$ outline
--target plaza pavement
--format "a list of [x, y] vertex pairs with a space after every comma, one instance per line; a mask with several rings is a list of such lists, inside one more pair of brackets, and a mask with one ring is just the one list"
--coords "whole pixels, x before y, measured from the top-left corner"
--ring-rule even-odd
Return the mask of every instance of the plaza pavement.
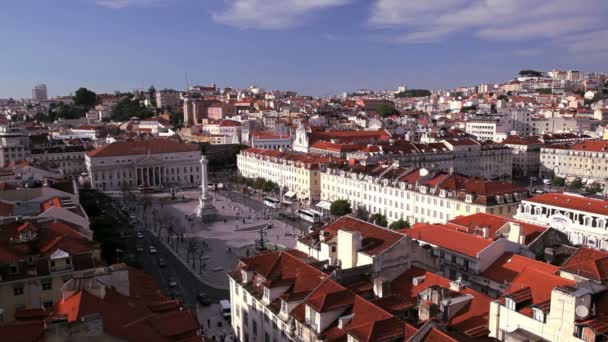
[[[235, 267], [238, 257], [236, 251], [241, 247], [254, 244], [259, 237], [259, 228], [271, 224], [272, 228], [267, 230], [266, 241], [272, 245], [276, 244], [288, 248], [295, 248], [297, 229], [277, 220], [267, 220], [265, 211], [257, 210], [257, 211], [228, 199], [215, 192], [211, 194], [212, 202], [219, 214], [218, 220], [211, 223], [204, 223], [195, 219], [188, 220], [197, 207], [200, 192], [193, 190], [179, 193], [179, 197], [184, 196], [187, 200], [174, 203], [155, 204], [160, 217], [169, 218], [169, 222], [173, 222], [173, 228], [176, 232], [184, 234], [185, 240], [178, 244], [178, 250], [170, 249], [177, 254], [182, 261], [186, 261], [188, 239], [196, 239], [204, 241], [206, 245], [203, 258], [200, 262], [195, 258], [194, 267], [192, 267], [192, 261], [188, 259], [188, 265], [193, 272], [198, 274], [202, 281], [212, 287], [228, 289], [229, 285], [227, 273]], [[153, 194], [157, 200], [168, 195], [164, 194]], [[153, 219], [150, 214], [145, 217], [150, 223]], [[167, 240], [163, 236], [162, 243], [168, 245]], [[201, 274], [201, 264], [206, 264]]]

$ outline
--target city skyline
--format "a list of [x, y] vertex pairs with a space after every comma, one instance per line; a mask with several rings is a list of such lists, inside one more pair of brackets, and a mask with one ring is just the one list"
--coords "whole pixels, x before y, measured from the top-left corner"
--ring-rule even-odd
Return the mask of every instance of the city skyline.
[[52, 4], [34, 0], [6, 4], [0, 16], [0, 37], [9, 42], [10, 52], [0, 57], [0, 97], [30, 98], [33, 85], [41, 83], [47, 85], [51, 96], [68, 94], [83, 86], [99, 92], [150, 87], [183, 89], [186, 85], [186, 72], [191, 85], [216, 83], [221, 86], [245, 87], [254, 84], [270, 89], [293, 89], [303, 94], [325, 96], [362, 88], [392, 89], [402, 84], [415, 88], [445, 88], [508, 80], [521, 69], [575, 69], [583, 71], [606, 71], [608, 48], [597, 43], [608, 39], [608, 25], [600, 20], [608, 14], [608, 3], [592, 0], [581, 3], [536, 0], [531, 3], [517, 0], [476, 2], [465, 0], [434, 0], [417, 5], [391, 0], [359, 1], [355, 0], [275, 1], [246, 0], [212, 1], [178, 0], [72, 0]]

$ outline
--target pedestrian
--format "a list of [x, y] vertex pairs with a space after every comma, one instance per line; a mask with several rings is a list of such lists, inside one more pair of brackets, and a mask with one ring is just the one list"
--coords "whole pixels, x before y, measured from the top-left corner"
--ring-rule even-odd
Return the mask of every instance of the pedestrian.
[[211, 325], [211, 323], [210, 319], [207, 319], [208, 327], [209, 329]]

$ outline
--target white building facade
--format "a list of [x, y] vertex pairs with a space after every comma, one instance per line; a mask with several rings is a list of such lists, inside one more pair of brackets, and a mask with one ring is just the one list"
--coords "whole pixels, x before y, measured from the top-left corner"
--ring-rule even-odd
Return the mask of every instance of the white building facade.
[[158, 139], [156, 140], [117, 142], [109, 144], [87, 153], [85, 157], [85, 164], [92, 188], [104, 191], [131, 189], [142, 187], [164, 187], [168, 186], [191, 187], [199, 187], [201, 177], [199, 161], [201, 154], [198, 146], [185, 144], [169, 140]]
[[572, 244], [604, 250], [608, 250], [608, 201], [588, 198], [579, 195], [560, 193], [546, 193], [523, 201], [517, 210], [516, 219], [526, 222], [557, 229], [565, 233]]

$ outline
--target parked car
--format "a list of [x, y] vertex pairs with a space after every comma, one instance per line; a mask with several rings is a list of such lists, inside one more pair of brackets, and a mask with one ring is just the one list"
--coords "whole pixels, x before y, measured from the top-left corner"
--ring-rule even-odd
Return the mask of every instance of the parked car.
[[208, 294], [204, 293], [205, 292], [201, 292], [197, 295], [197, 299], [200, 304], [204, 306], [207, 306], [211, 304], [211, 299]]
[[552, 181], [551, 183], [551, 180], [547, 179], [543, 179], [543, 183], [546, 185], [551, 185]]
[[138, 239], [142, 239], [144, 236], [142, 232], [137, 232], [136, 235]]
[[136, 248], [136, 252], [139, 253], [143, 253], [143, 249], [144, 250], [142, 246], [137, 246]]
[[170, 278], [168, 283], [169, 287], [175, 287], [177, 286], [177, 282], [175, 278]]
[[166, 262], [164, 258], [160, 257], [158, 260], [158, 263], [159, 267], [163, 268], [167, 266]]
[[152, 254], [156, 254], [157, 252], [156, 248], [154, 248], [156, 247], [152, 245], [150, 246], [149, 247], [149, 253]]

